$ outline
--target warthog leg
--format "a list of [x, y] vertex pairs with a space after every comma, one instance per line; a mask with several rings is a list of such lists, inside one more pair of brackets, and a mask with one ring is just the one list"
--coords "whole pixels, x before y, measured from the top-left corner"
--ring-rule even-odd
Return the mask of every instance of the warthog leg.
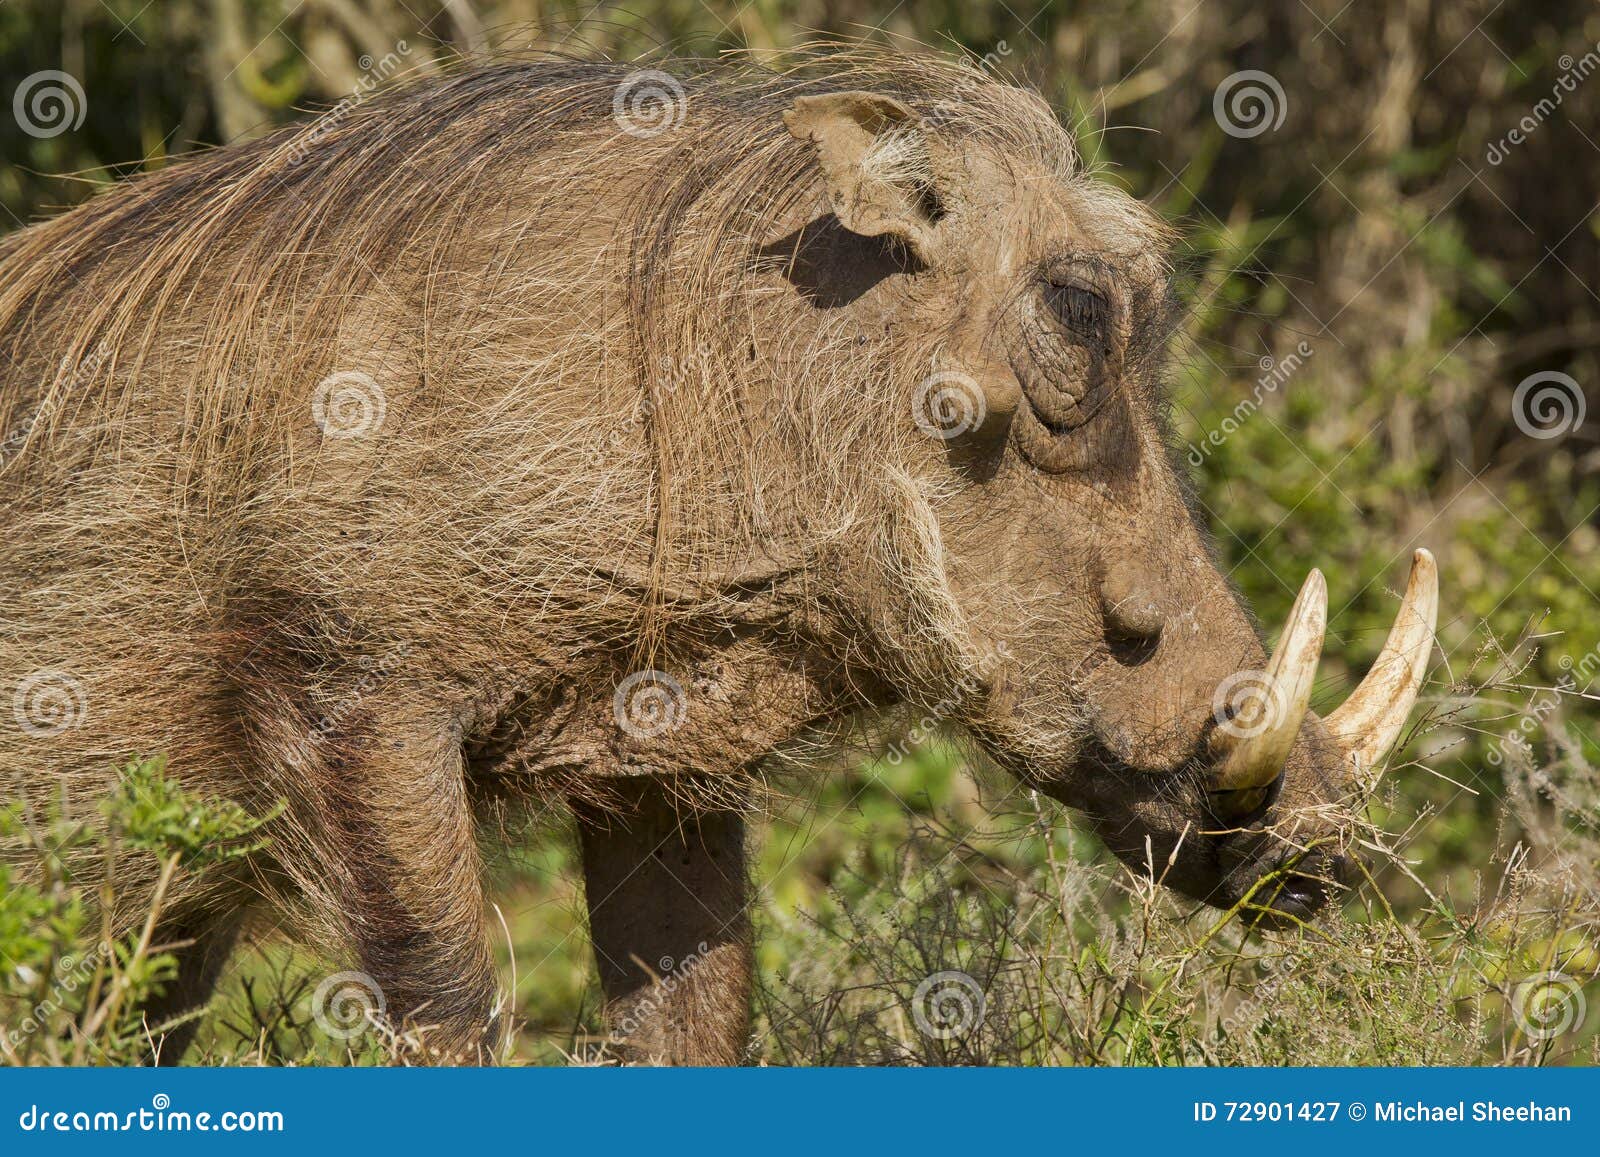
[[613, 810], [578, 809], [592, 942], [607, 1003], [609, 1037], [614, 1053], [629, 1062], [682, 1065], [728, 1065], [740, 1063], [747, 1045], [751, 983], [751, 934], [743, 816], [736, 811], [693, 809], [676, 800], [662, 781], [640, 776], [621, 781], [615, 789], [624, 802]]
[[[240, 910], [234, 909], [224, 917], [181, 917], [161, 922], [153, 942], [158, 951], [169, 945], [182, 945], [171, 950], [177, 962], [177, 975], [161, 994], [143, 1003], [141, 1010], [145, 1024], [155, 1040], [150, 1061], [163, 1066], [178, 1065], [200, 1027], [201, 1017], [193, 1015], [209, 1003], [236, 942], [242, 922]], [[187, 1014], [191, 1018], [167, 1031], [160, 1031], [164, 1024]]]
[[363, 996], [352, 988], [353, 997], [382, 1005], [386, 1019], [408, 1039], [407, 1029], [418, 1030], [422, 1055], [435, 1062], [493, 1063], [500, 1040], [496, 977], [485, 926], [480, 864], [459, 741], [441, 721], [396, 705], [371, 704], [319, 741], [321, 759], [310, 798], [298, 802], [309, 813], [295, 826], [320, 846], [300, 860], [325, 866], [325, 876], [301, 881], [342, 926], [335, 931], [354, 947], [360, 969], [368, 975], [355, 983], [375, 990]]

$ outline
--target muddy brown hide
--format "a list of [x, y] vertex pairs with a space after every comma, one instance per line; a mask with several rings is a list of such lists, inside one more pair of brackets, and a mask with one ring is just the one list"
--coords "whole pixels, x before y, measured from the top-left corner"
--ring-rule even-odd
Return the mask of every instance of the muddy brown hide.
[[[0, 468], [0, 672], [53, 678], [83, 705], [68, 728], [0, 724], [0, 797], [41, 799], [59, 787], [84, 823], [129, 752], [164, 752], [185, 786], [263, 811], [283, 802], [270, 846], [233, 875], [179, 881], [160, 939], [192, 941], [160, 1017], [204, 1001], [236, 932], [252, 913], [367, 973], [406, 1049], [435, 1062], [495, 1059], [509, 1023], [489, 947], [481, 850], [517, 811], [571, 807], [582, 850], [592, 940], [608, 1000], [607, 1057], [734, 1064], [745, 1055], [750, 950], [745, 816], [765, 767], [806, 753], [855, 719], [898, 703], [929, 707], [972, 731], [1003, 766], [1075, 807], [1130, 861], [1182, 846], [1171, 881], [1197, 898], [1228, 904], [1305, 840], [1309, 815], [1341, 795], [1340, 750], [1312, 717], [1251, 813], [1216, 821], [1212, 692], [1228, 674], [1266, 661], [1253, 625], [1212, 563], [1164, 444], [1159, 373], [1169, 318], [1161, 226], [1141, 206], [1076, 170], [1071, 140], [1038, 97], [934, 60], [837, 56], [781, 76], [740, 64], [698, 69], [666, 131], [630, 132], [613, 100], [633, 69], [572, 61], [480, 66], [361, 104], [305, 141], [297, 130], [186, 160], [0, 242], [0, 427], [24, 431]], [[929, 429], [929, 381], [959, 384], [983, 414], [965, 430]], [[154, 884], [145, 864], [128, 864], [111, 921], [120, 933], [142, 917]]]

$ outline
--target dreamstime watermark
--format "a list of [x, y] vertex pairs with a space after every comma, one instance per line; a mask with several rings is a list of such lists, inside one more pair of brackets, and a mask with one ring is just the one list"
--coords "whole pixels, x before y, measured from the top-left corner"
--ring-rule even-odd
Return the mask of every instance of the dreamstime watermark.
[[15, 686], [13, 696], [13, 713], [18, 726], [26, 733], [37, 736], [49, 736], [79, 727], [83, 723], [87, 709], [87, 696], [82, 684], [73, 673], [55, 668], [34, 670], [21, 678]]
[[370, 656], [362, 656], [358, 662], [361, 673], [342, 698], [330, 710], [319, 716], [313, 727], [312, 735], [314, 739], [323, 740], [334, 733], [342, 721], [354, 711], [371, 690], [389, 677], [411, 655], [410, 643], [401, 642], [375, 659]]
[[986, 400], [980, 384], [971, 376], [958, 370], [941, 370], [931, 374], [919, 384], [912, 405], [913, 419], [920, 432], [941, 440], [953, 439], [981, 426], [986, 418]]
[[1269, 73], [1258, 70], [1241, 70], [1228, 75], [1216, 88], [1213, 98], [1213, 112], [1215, 120], [1225, 133], [1236, 138], [1249, 139], [1280, 128], [1286, 117], [1288, 104], [1285, 92], [1277, 79]]
[[912, 1016], [918, 1030], [926, 1037], [939, 1040], [963, 1039], [983, 1024], [987, 1011], [987, 996], [982, 986], [970, 975], [961, 971], [947, 970], [931, 974], [918, 985], [912, 996]]
[[1486, 750], [1485, 759], [1491, 766], [1498, 767], [1505, 763], [1511, 750], [1528, 751], [1531, 746], [1527, 737], [1539, 729], [1546, 718], [1558, 708], [1564, 696], [1580, 693], [1579, 682], [1583, 681], [1585, 688], [1600, 672], [1600, 647], [1595, 647], [1576, 661], [1567, 656], [1561, 656], [1558, 661], [1561, 671], [1552, 687], [1544, 691], [1530, 703], [1515, 727], [1509, 729]]
[[1504, 136], [1488, 145], [1485, 160], [1492, 166], [1497, 166], [1507, 158], [1512, 150], [1526, 141], [1562, 104], [1566, 95], [1575, 92], [1579, 85], [1600, 68], [1600, 43], [1576, 60], [1568, 53], [1558, 57], [1557, 65], [1562, 70], [1548, 97], [1541, 98]]
[[901, 763], [911, 751], [932, 736], [940, 726], [954, 716], [962, 704], [985, 685], [993, 676], [994, 668], [1011, 657], [1009, 646], [1002, 640], [994, 645], [993, 651], [974, 672], [962, 678], [953, 692], [928, 707], [923, 715], [913, 723], [904, 736], [890, 745], [884, 757], [892, 766]]
[[654, 374], [647, 374], [648, 382], [644, 396], [630, 414], [609, 429], [603, 449], [613, 453], [633, 435], [644, 429], [661, 408], [665, 401], [675, 395], [683, 383], [689, 383], [692, 389], [705, 382], [719, 380], [723, 375], [713, 357], [707, 350], [698, 347], [684, 356], [663, 356], [656, 361]]
[[1303, 339], [1291, 353], [1281, 358], [1265, 355], [1258, 362], [1260, 371], [1250, 396], [1240, 401], [1218, 426], [1207, 431], [1198, 444], [1191, 442], [1188, 447], [1188, 460], [1191, 466], [1198, 467], [1252, 416], [1259, 410], [1265, 398], [1281, 389], [1315, 353], [1314, 348]]
[[1579, 1029], [1584, 1025], [1587, 1015], [1587, 1006], [1581, 983], [1573, 977], [1558, 971], [1546, 971], [1521, 979], [1510, 996], [1510, 1007], [1518, 1027], [1531, 1042], [1540, 1043]]
[[661, 400], [675, 393], [682, 375], [677, 372], [677, 363], [675, 359], [669, 357], [660, 359], [660, 373], [656, 380], [659, 384], [659, 391], [648, 393], [629, 416], [611, 428], [606, 439], [606, 449], [614, 451], [630, 437], [644, 429], [660, 408]]
[[613, 715], [618, 726], [623, 732], [636, 739], [654, 739], [677, 729], [686, 720], [688, 705], [685, 690], [679, 681], [665, 672], [652, 669], [631, 673], [616, 686], [613, 697]]
[[293, 139], [286, 159], [291, 166], [301, 163], [324, 137], [330, 133], [366, 100], [368, 96], [395, 73], [411, 50], [407, 40], [396, 41], [395, 48], [376, 61], [371, 55], [362, 55], [357, 62], [362, 74], [353, 90], [324, 113], [309, 124], [305, 131]]
[[1303, 963], [1297, 955], [1289, 954], [1279, 958], [1261, 957], [1263, 967], [1268, 973], [1267, 978], [1254, 988], [1249, 998], [1242, 1001], [1221, 1019], [1219, 1027], [1230, 1036], [1247, 1024], [1257, 1010], [1262, 1008], [1293, 979], [1295, 973]]
[[1213, 716], [1219, 731], [1240, 739], [1253, 738], [1271, 729], [1282, 717], [1285, 706], [1278, 684], [1266, 671], [1247, 669], [1230, 674], [1219, 683], [1213, 698]]
[[155, 1093], [149, 1106], [126, 1111], [55, 1109], [32, 1104], [18, 1116], [18, 1126], [24, 1132], [99, 1133], [284, 1132], [285, 1124], [284, 1113], [276, 1110], [223, 1110], [219, 1112], [174, 1110], [169, 1094]]
[[1001, 39], [996, 42], [994, 49], [975, 59], [969, 56], [962, 57], [958, 63], [962, 73], [950, 90], [950, 94], [932, 102], [924, 121], [930, 127], [937, 127], [956, 121], [961, 117], [964, 106], [962, 98], [966, 91], [993, 80], [993, 73], [1000, 61], [1010, 56], [1013, 51], [1007, 40]]
[[87, 114], [87, 98], [81, 83], [69, 73], [59, 70], [43, 70], [25, 77], [14, 91], [12, 107], [15, 123], [28, 135], [41, 139], [49, 139], [80, 128]]
[[387, 396], [374, 378], [364, 372], [351, 370], [336, 372], [325, 377], [313, 391], [311, 402], [312, 419], [326, 438], [338, 440], [360, 438], [380, 431], [387, 417]]
[[49, 415], [48, 402], [42, 402], [27, 413], [19, 423], [0, 440], [0, 469], [2, 469], [19, 454], [38, 425]]
[[677, 78], [662, 70], [647, 69], [631, 72], [620, 81], [613, 93], [613, 119], [624, 133], [641, 138], [652, 138], [677, 128], [686, 116], [688, 101], [686, 90]]
[[686, 983], [705, 961], [710, 951], [708, 945], [703, 941], [696, 945], [695, 950], [677, 961], [667, 956], [658, 960], [654, 981], [647, 993], [630, 1006], [609, 1034], [609, 1042], [614, 1045], [623, 1045], [646, 1024], [675, 992]]
[[[89, 985], [96, 971], [112, 954], [109, 942], [101, 942], [94, 951], [78, 956], [66, 953], [56, 961], [48, 991], [26, 1014], [22, 1020], [7, 1029], [7, 1042], [14, 1048], [21, 1045], [27, 1037], [51, 1025], [56, 1017], [69, 1010], [77, 993]], [[38, 978], [27, 968], [19, 966], [16, 971], [23, 984], [33, 984]]]
[[62, 359], [55, 384], [42, 401], [27, 413], [25, 417], [0, 440], [0, 470], [19, 453], [37, 428], [52, 412], [51, 398], [72, 396], [81, 384], [93, 377], [104, 364], [111, 350], [108, 345], [103, 339], [82, 358], [75, 363], [66, 358]]
[[386, 1011], [386, 1000], [381, 987], [373, 977], [362, 971], [342, 971], [324, 978], [313, 992], [311, 1006], [313, 1020], [329, 1037], [352, 1041], [378, 1026]]
[[1556, 371], [1539, 371], [1520, 381], [1513, 394], [1511, 408], [1513, 421], [1523, 434], [1539, 440], [1550, 440], [1564, 435], [1580, 427], [1586, 418], [1586, 402], [1582, 388], [1570, 375]]

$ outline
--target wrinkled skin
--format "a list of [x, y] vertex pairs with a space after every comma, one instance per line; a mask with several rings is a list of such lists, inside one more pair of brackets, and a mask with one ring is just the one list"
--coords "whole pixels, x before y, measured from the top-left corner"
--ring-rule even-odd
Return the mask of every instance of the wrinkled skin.
[[[1172, 319], [1158, 224], [1126, 196], [1044, 160], [1067, 138], [1040, 102], [960, 73], [940, 83], [921, 62], [888, 67], [898, 90], [970, 94], [949, 128], [923, 122], [897, 99], [851, 90], [797, 99], [787, 81], [766, 77], [700, 90], [680, 134], [620, 140], [609, 110], [624, 68], [576, 63], [485, 68], [356, 110], [318, 137], [285, 184], [287, 137], [202, 155], [6, 239], [0, 271], [0, 426], [32, 424], [46, 382], [68, 400], [0, 476], [9, 529], [0, 560], [8, 600], [0, 663], [8, 675], [68, 664], [91, 709], [71, 731], [0, 729], [0, 799], [62, 790], [94, 825], [112, 760], [161, 751], [189, 789], [283, 811], [268, 846], [235, 874], [175, 884], [156, 941], [182, 945], [178, 982], [147, 1012], [156, 1025], [204, 1003], [249, 909], [271, 905], [295, 933], [353, 961], [382, 990], [391, 1019], [427, 1027], [424, 1060], [493, 1060], [502, 1026], [479, 850], [507, 801], [568, 801], [577, 823], [594, 946], [618, 1054], [641, 1062], [736, 1063], [745, 1055], [752, 961], [744, 786], [773, 756], [881, 707], [937, 705], [1016, 777], [1080, 811], [1118, 857], [1192, 898], [1280, 921], [1311, 915], [1336, 879], [1342, 752], [1308, 716], [1275, 781], [1249, 798], [1207, 791], [1217, 759], [1218, 686], [1266, 660], [1251, 619], [1213, 563], [1162, 430], [1159, 368]], [[338, 370], [384, 387], [388, 420], [360, 437], [334, 437], [312, 419], [309, 395]], [[685, 721], [641, 734], [620, 726], [619, 694], [646, 656], [677, 681]], [[931, 364], [980, 395], [985, 420], [948, 438], [920, 431], [912, 416]], [[132, 872], [120, 881], [114, 933], [136, 930], [156, 881]], [[756, 495], [791, 522], [751, 551]], [[674, 389], [640, 395], [663, 362], [682, 370]], [[178, 1058], [194, 1018], [166, 1037], [160, 1059]], [[115, 358], [90, 354], [98, 332], [120, 335]]]
[[[1159, 249], [1124, 227], [1132, 210], [1111, 190], [1064, 182], [1043, 171], [974, 151], [938, 156], [933, 164], [943, 215], [894, 229], [921, 263], [913, 275], [886, 279], [864, 309], [910, 327], [940, 327], [950, 361], [965, 368], [989, 400], [986, 425], [948, 445], [949, 470], [960, 488], [939, 519], [953, 586], [975, 633], [1005, 652], [994, 709], [970, 724], [991, 754], [1025, 781], [1085, 814], [1100, 837], [1124, 862], [1192, 898], [1227, 908], [1247, 899], [1255, 919], [1312, 915], [1345, 871], [1324, 816], [1343, 799], [1347, 777], [1339, 750], [1311, 715], [1264, 804], [1237, 815], [1205, 790], [1220, 683], [1237, 672], [1262, 669], [1267, 658], [1250, 617], [1219, 570], [1187, 497], [1164, 424], [1160, 368], [1175, 319]], [[880, 218], [917, 217], [915, 209], [879, 190]], [[1262, 887], [1262, 877], [1288, 864], [1298, 869]]]

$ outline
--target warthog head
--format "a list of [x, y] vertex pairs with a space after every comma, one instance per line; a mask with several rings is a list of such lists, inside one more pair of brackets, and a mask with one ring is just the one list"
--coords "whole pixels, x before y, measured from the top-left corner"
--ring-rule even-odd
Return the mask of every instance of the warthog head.
[[[938, 491], [926, 506], [937, 557], [928, 563], [953, 601], [942, 625], [961, 640], [976, 688], [964, 721], [993, 756], [1027, 782], [1083, 812], [1120, 859], [1192, 897], [1270, 920], [1309, 915], [1346, 871], [1338, 836], [1343, 801], [1398, 737], [1423, 675], [1435, 624], [1436, 578], [1431, 556], [1418, 550], [1399, 617], [1375, 669], [1340, 709], [1321, 719], [1307, 710], [1324, 634], [1326, 591], [1321, 573], [1310, 573], [1269, 659], [1246, 610], [1217, 568], [1192, 508], [1164, 424], [1160, 368], [1173, 317], [1161, 226], [1135, 201], [1031, 149], [942, 125], [938, 117], [882, 93], [842, 92], [798, 98], [785, 117], [790, 133], [813, 146], [832, 214], [851, 236], [891, 240], [897, 269], [854, 305], [887, 333], [916, 334], [923, 374], [908, 402], [931, 461], [917, 472]], [[860, 262], [839, 238], [812, 246], [813, 264]], [[916, 381], [914, 361], [900, 379]]]

